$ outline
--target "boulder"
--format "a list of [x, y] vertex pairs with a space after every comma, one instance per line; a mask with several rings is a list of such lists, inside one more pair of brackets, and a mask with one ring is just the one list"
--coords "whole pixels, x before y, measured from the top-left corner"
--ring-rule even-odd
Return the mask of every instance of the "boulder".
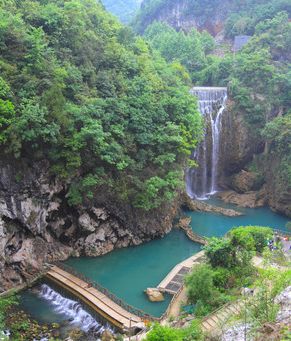
[[164, 301], [164, 296], [158, 289], [154, 288], [147, 288], [145, 292], [146, 293], [148, 297], [151, 302], [159, 302]]

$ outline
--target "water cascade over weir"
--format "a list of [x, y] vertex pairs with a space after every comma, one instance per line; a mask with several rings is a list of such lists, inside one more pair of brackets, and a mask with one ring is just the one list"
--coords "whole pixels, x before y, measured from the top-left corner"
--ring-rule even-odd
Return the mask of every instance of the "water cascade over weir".
[[39, 296], [49, 302], [53, 306], [55, 311], [66, 316], [70, 319], [72, 325], [74, 325], [78, 327], [82, 330], [87, 333], [91, 333], [99, 337], [105, 330], [109, 330], [112, 334], [113, 332], [109, 325], [105, 326], [96, 320], [87, 312], [83, 308], [78, 302], [68, 299], [64, 297], [44, 283], [40, 288]]
[[216, 193], [218, 189], [220, 145], [220, 139], [222, 124], [222, 118], [225, 108], [227, 100], [227, 88], [213, 87], [193, 87], [190, 92], [198, 98], [199, 110], [205, 121], [205, 135], [203, 141], [193, 153], [191, 158], [197, 161], [198, 168], [190, 168], [186, 170], [186, 189], [189, 196], [200, 200], [204, 200]]

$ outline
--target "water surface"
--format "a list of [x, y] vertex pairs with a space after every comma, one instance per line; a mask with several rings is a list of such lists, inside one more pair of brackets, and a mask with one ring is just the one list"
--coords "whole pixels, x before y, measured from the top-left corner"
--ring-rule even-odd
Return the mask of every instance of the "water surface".
[[74, 268], [81, 273], [105, 287], [120, 298], [124, 300], [129, 304], [141, 309], [154, 316], [161, 316], [168, 306], [171, 296], [166, 296], [166, 301], [160, 302], [150, 302], [144, 292], [147, 287], [156, 287], [160, 282], [176, 264], [198, 252], [201, 248], [199, 244], [191, 242], [181, 231], [174, 230], [162, 239], [155, 240], [139, 246], [116, 250], [106, 255], [95, 258], [85, 257], [69, 259], [66, 263]]

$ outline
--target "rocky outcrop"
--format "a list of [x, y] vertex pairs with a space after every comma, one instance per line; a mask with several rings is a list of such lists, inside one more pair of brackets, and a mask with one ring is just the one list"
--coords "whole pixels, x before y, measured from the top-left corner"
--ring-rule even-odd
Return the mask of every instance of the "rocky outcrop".
[[230, 99], [227, 104], [227, 109], [224, 114], [222, 120], [222, 125], [220, 159], [219, 163], [220, 167], [219, 171], [221, 184], [225, 186], [231, 185], [229, 182], [229, 178], [238, 173], [248, 165], [253, 159], [254, 155], [262, 153], [264, 150], [264, 142], [258, 135], [254, 134], [246, 124], [244, 118], [243, 113], [239, 112], [234, 108], [233, 104]]
[[192, 211], [197, 211], [204, 212], [215, 213], [231, 217], [239, 216], [243, 215], [243, 213], [232, 209], [228, 209], [221, 207], [208, 204], [202, 201], [197, 200], [193, 200], [186, 195], [184, 195], [183, 198], [183, 205], [188, 209]]
[[244, 193], [252, 191], [258, 189], [257, 187], [261, 185], [258, 181], [258, 178], [256, 174], [252, 172], [244, 170], [241, 170], [240, 172], [231, 177], [231, 186], [236, 192], [240, 193]]
[[263, 189], [259, 191], [255, 191], [247, 192], [243, 194], [240, 194], [234, 191], [226, 191], [218, 193], [217, 196], [225, 202], [228, 203], [235, 204], [241, 207], [252, 208], [261, 207], [265, 206], [267, 202], [265, 189], [263, 187]]
[[15, 285], [21, 284], [32, 277], [42, 268], [44, 263], [67, 259], [70, 255], [77, 256], [83, 255], [92, 256], [98, 256], [118, 248], [141, 244], [143, 242], [162, 236], [171, 230], [173, 218], [178, 210], [179, 204], [177, 200], [171, 207], [166, 205], [160, 210], [153, 211], [149, 213], [135, 209], [128, 204], [119, 203], [107, 190], [102, 188], [91, 205], [74, 207], [70, 207], [67, 202], [66, 196], [68, 184], [60, 181], [50, 175], [48, 162], [44, 161], [32, 164], [27, 160], [12, 163], [1, 160], [0, 165], [0, 292]]
[[277, 296], [276, 295], [275, 302], [277, 304], [279, 304], [280, 308], [276, 318], [276, 322], [284, 323], [285, 324], [289, 326], [291, 325], [291, 286], [289, 286]]
[[[281, 161], [278, 155], [265, 154], [265, 143], [259, 135], [254, 133], [250, 126], [246, 124], [243, 113], [236, 110], [230, 100], [227, 106], [227, 111], [223, 114], [220, 157], [219, 168], [219, 184], [221, 188], [228, 191], [219, 195], [221, 199], [228, 203], [233, 203], [245, 207], [258, 207], [268, 205], [273, 210], [291, 217], [291, 189], [286, 186], [286, 180], [280, 178], [279, 166]], [[250, 167], [251, 163], [257, 170], [256, 172], [252, 171]]]

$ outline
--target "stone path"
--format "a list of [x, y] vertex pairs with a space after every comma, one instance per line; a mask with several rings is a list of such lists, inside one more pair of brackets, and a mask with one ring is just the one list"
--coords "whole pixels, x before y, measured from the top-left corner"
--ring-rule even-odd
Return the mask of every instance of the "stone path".
[[224, 328], [223, 327], [233, 316], [238, 315], [241, 311], [244, 304], [244, 302], [242, 301], [236, 301], [227, 304], [211, 314], [206, 317], [202, 320], [202, 331], [207, 332], [219, 331]]

